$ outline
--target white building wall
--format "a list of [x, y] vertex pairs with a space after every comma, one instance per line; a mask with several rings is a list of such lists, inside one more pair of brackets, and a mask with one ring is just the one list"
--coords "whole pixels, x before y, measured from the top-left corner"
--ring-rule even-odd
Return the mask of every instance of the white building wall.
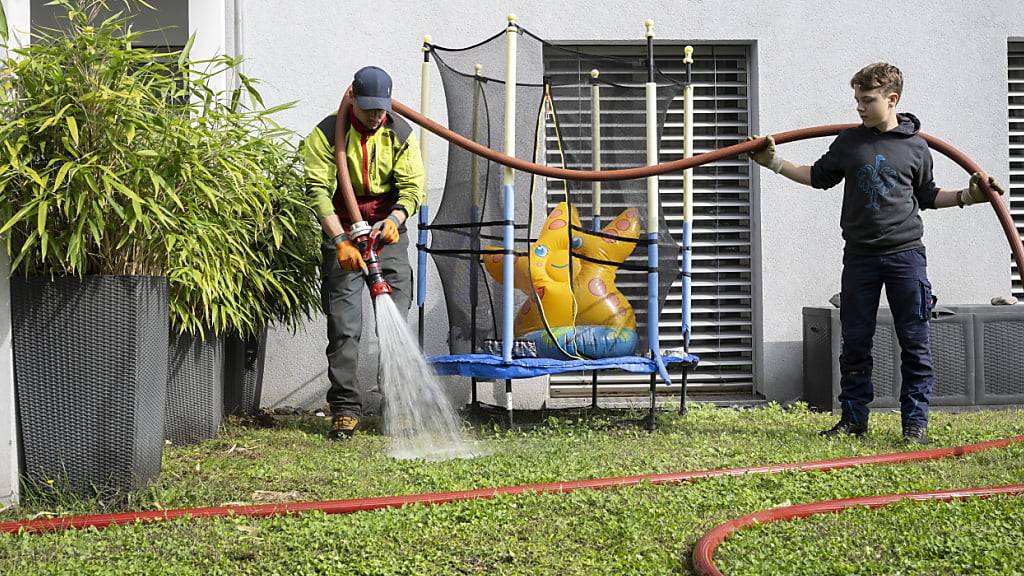
[[[969, 3], [929, 0], [847, 2], [782, 0], [713, 2], [690, 0], [631, 3], [570, 0], [559, 2], [355, 2], [243, 0], [245, 19], [241, 26], [248, 73], [263, 80], [268, 105], [297, 99], [300, 105], [280, 116], [284, 124], [304, 134], [336, 106], [355, 69], [370, 63], [386, 68], [395, 79], [395, 97], [418, 108], [422, 36], [429, 33], [436, 44], [455, 47], [475, 43], [501, 30], [510, 11], [532, 32], [552, 41], [642, 40], [644, 19], [653, 18], [658, 40], [689, 41], [753, 41], [755, 103], [752, 123], [762, 134], [822, 124], [856, 122], [848, 79], [863, 65], [884, 59], [901, 67], [907, 79], [900, 109], [920, 116], [924, 130], [958, 146], [999, 179], [1007, 181], [1006, 53], [1008, 37], [1024, 36], [1024, 3], [1012, 0]], [[838, 226], [842, 187], [819, 192], [762, 171], [756, 229], [760, 242], [758, 309], [762, 310], [758, 368], [759, 389], [774, 399], [798, 397], [801, 384], [801, 307], [824, 304], [839, 288], [842, 245]], [[932, 282], [942, 303], [977, 303], [1010, 291], [1008, 249], [990, 208], [928, 212], [924, 216]], [[296, 336], [276, 331], [269, 338], [263, 405], [313, 406], [322, 403], [326, 387], [324, 322], [318, 318]], [[438, 277], [432, 275], [429, 285], [427, 353], [443, 353], [447, 324]], [[430, 164], [430, 203], [437, 203], [444, 175], [446, 145], [434, 139]], [[828, 146], [827, 140], [782, 145], [781, 154], [792, 161], [811, 164]], [[936, 157], [935, 179], [942, 188], [966, 187], [967, 176], [949, 162]], [[366, 322], [360, 376], [372, 383], [376, 348], [370, 322]], [[435, 71], [432, 117], [445, 122], [442, 91]]]
[[[0, 250], [0, 507], [18, 503], [19, 493], [18, 476], [19, 470], [18, 447], [14, 397], [10, 298], [9, 261], [5, 250]], [[27, 35], [30, 27], [29, 16], [29, 0], [3, 0], [8, 26], [9, 38], [8, 42], [10, 46], [28, 45]], [[0, 243], [5, 240], [0, 236]]]
[[10, 304], [9, 261], [5, 251], [0, 251], [0, 507], [18, 502], [18, 471], [19, 467], [14, 388], [13, 383], [13, 367], [11, 345], [12, 340]]

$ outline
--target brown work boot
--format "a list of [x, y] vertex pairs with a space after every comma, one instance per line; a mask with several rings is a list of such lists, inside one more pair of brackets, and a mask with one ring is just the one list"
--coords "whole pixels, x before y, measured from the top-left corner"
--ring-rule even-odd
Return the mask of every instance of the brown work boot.
[[359, 421], [356, 417], [349, 415], [335, 415], [332, 419], [332, 425], [326, 437], [331, 440], [337, 440], [351, 437], [354, 433], [358, 426]]

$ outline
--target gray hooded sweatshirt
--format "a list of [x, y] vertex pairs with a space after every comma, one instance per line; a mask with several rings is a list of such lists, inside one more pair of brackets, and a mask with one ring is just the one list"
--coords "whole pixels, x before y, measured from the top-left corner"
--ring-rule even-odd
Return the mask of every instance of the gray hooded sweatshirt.
[[862, 125], [842, 131], [833, 142], [828, 151], [811, 168], [811, 184], [814, 188], [829, 189], [845, 179], [845, 186], [841, 217], [841, 227], [847, 253], [869, 255], [890, 254], [922, 246], [923, 226], [918, 210], [934, 208], [938, 187], [934, 184], [932, 172], [933, 162], [927, 143], [919, 135], [920, 121], [910, 113], [898, 113], [898, 127], [884, 133]]

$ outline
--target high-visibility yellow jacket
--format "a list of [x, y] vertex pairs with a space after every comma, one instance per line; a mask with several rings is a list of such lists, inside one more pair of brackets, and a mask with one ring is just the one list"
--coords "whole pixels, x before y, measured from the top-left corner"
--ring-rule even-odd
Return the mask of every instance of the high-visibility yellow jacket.
[[[377, 130], [367, 130], [353, 115], [347, 136], [346, 149], [348, 168], [356, 198], [364, 219], [372, 224], [387, 217], [395, 209], [401, 209], [409, 218], [415, 214], [425, 198], [423, 164], [416, 138], [409, 123], [398, 115], [389, 112]], [[304, 163], [306, 189], [321, 220], [333, 213], [337, 213], [346, 227], [351, 223], [339, 193], [335, 157], [335, 113], [322, 120], [303, 141], [300, 148]]]

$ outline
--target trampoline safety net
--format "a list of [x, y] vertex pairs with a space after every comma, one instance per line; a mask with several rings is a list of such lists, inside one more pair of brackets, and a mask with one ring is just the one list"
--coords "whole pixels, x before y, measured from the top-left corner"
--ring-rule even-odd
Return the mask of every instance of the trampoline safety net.
[[[515, 172], [515, 339], [535, 339], [556, 349], [548, 356], [577, 359], [647, 353], [648, 252], [647, 187], [645, 179], [601, 183], [598, 197], [592, 183], [546, 178], [519, 171]], [[574, 169], [595, 169], [592, 148], [592, 85], [599, 85], [601, 170], [646, 165], [646, 141], [630, 136], [646, 123], [644, 93], [648, 72], [645, 61], [590, 55], [548, 43], [519, 27], [515, 123], [516, 158]], [[428, 249], [441, 277], [449, 320], [449, 354], [479, 353], [485, 340], [502, 339], [502, 247], [505, 220], [502, 187], [503, 167], [449, 143], [447, 172], [443, 197], [432, 216]], [[428, 47], [442, 79], [450, 129], [488, 148], [502, 150], [505, 136], [505, 32], [466, 48]], [[659, 311], [680, 271], [680, 247], [659, 215], [657, 264]], [[659, 140], [669, 106], [683, 86], [657, 73], [657, 111]], [[552, 79], [544, 76], [544, 50], [570, 62]], [[590, 72], [615, 59], [615, 76], [593, 78]]]

